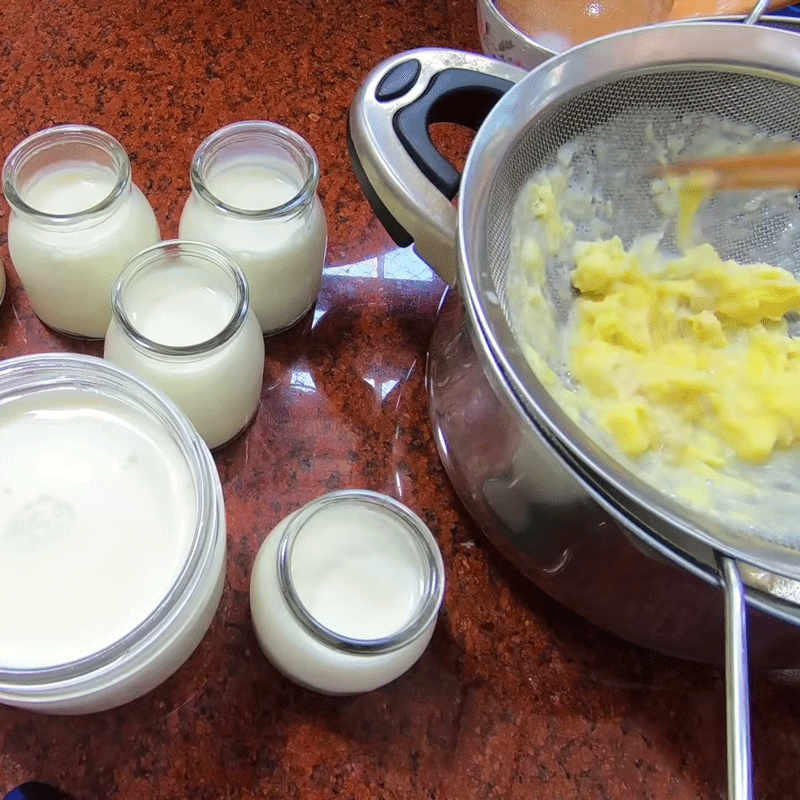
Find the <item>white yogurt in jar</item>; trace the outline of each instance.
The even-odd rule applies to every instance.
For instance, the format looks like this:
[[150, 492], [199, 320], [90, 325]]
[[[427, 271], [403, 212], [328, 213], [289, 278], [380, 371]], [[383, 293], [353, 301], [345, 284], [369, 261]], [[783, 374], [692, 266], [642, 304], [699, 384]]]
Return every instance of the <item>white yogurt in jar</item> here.
[[219, 476], [211, 454], [185, 416], [163, 396], [128, 373], [96, 357], [69, 354], [37, 354], [0, 361], [0, 680], [0, 702], [37, 711], [64, 714], [86, 714], [122, 705], [150, 691], [179, 668], [198, 645], [210, 625], [222, 593], [225, 571], [226, 535], [224, 504]]
[[318, 166], [313, 151], [302, 138], [280, 126], [264, 122], [245, 122], [219, 130], [203, 143], [194, 156], [191, 173], [193, 190], [184, 207], [180, 222], [180, 238], [208, 242], [227, 252], [242, 269], [248, 279], [251, 305], [264, 333], [275, 333], [290, 326], [306, 313], [318, 296], [327, 243], [327, 222], [317, 194]]
[[209, 447], [216, 448], [233, 439], [251, 420], [260, 402], [264, 360], [264, 343], [258, 323], [247, 302], [247, 283], [237, 266], [221, 251], [200, 243], [174, 241], [161, 243], [137, 255], [125, 269], [114, 291], [114, 315], [106, 334], [104, 354], [106, 358], [130, 370], [164, 392], [184, 411]]
[[268, 535], [255, 560], [250, 583], [251, 614], [258, 641], [270, 661], [289, 678], [306, 687], [328, 694], [348, 694], [369, 691], [395, 679], [417, 661], [430, 640], [443, 593], [444, 576], [441, 556], [428, 528], [404, 506], [382, 495], [364, 491], [335, 491], [304, 507], [281, 523]]
[[3, 189], [12, 208], [8, 231], [10, 256], [35, 313], [46, 325], [69, 335], [101, 339], [111, 317], [111, 290], [126, 261], [135, 253], [161, 239], [158, 224], [148, 201], [131, 180], [129, 160], [120, 144], [106, 133], [87, 126], [56, 126], [29, 137], [12, 151], [3, 169]]
[[311, 524], [314, 529], [297, 539], [293, 550], [291, 570], [299, 599], [310, 613], [320, 624], [342, 636], [358, 640], [378, 639], [391, 636], [410, 622], [420, 601], [423, 566], [415, 542], [408, 537], [403, 522], [367, 506], [333, 506]]
[[112, 645], [138, 625], [157, 607], [177, 578], [191, 547], [198, 512], [190, 470], [174, 441], [153, 422], [110, 399], [77, 391], [42, 391], [0, 405], [0, 610], [0, 667], [40, 669], [79, 660]]

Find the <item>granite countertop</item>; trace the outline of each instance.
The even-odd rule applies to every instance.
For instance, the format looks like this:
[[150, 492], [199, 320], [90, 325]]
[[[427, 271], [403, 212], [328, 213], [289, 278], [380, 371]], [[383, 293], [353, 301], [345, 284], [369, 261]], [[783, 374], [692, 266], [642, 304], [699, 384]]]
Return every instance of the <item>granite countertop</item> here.
[[[724, 683], [719, 669], [674, 661], [621, 642], [575, 617], [518, 577], [488, 545], [460, 506], [440, 465], [427, 419], [423, 381], [426, 348], [445, 287], [410, 251], [397, 250], [377, 224], [351, 173], [344, 140], [348, 105], [363, 76], [383, 57], [424, 45], [479, 49], [473, 0], [367, 0], [359, 5], [341, 0], [228, 0], [169, 3], [138, 0], [6, 0], [0, 7], [0, 157], [27, 134], [59, 122], [91, 123], [113, 133], [130, 153], [135, 180], [152, 202], [165, 238], [176, 236], [179, 213], [189, 190], [188, 164], [199, 141], [223, 124], [247, 118], [272, 118], [305, 136], [319, 155], [330, 242], [322, 290], [315, 311], [284, 335], [268, 339], [263, 403], [251, 429], [216, 456], [228, 508], [229, 558], [224, 595], [210, 631], [189, 661], [161, 687], [125, 707], [88, 717], [51, 717], [0, 707], [0, 794], [31, 778], [56, 784], [79, 800], [171, 800], [379, 798], [471, 800], [475, 798], [572, 798], [607, 800], [725, 797]], [[410, 672], [384, 689], [350, 699], [325, 698], [289, 684], [262, 657], [249, 623], [248, 582], [253, 555], [272, 526], [288, 512], [328, 490], [357, 486], [393, 493], [427, 520], [445, 555], [448, 585], [442, 616], [427, 652]], [[773, 800], [800, 796], [800, 716], [797, 692], [756, 679], [753, 685], [753, 730], [758, 797]], [[8, 208], [2, 205], [2, 258], [10, 283], [0, 311], [0, 356], [67, 350], [99, 354], [99, 344], [66, 339], [45, 330], [31, 311], [10, 264], [5, 236]], [[466, 150], [465, 136], [444, 133], [443, 140], [456, 157]]]

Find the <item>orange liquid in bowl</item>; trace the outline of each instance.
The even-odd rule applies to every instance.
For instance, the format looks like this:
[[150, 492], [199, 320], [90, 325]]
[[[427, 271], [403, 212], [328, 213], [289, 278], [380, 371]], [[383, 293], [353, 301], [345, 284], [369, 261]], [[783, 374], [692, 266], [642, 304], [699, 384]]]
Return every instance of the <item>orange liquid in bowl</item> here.
[[496, 0], [497, 9], [517, 28], [545, 47], [559, 52], [575, 44], [616, 31], [662, 21], [669, 15], [674, 0]]
[[[495, 0], [496, 7], [511, 24], [541, 45], [555, 52], [560, 52], [575, 44], [621, 30], [664, 21], [695, 17], [748, 14], [757, 0]], [[791, 4], [792, 0], [772, 0], [768, 9], [774, 11]]]

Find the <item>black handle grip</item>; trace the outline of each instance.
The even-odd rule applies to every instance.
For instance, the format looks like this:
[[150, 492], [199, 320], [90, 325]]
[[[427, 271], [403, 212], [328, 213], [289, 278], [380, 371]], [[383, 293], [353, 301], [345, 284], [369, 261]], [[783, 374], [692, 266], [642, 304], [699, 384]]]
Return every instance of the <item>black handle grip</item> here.
[[452, 200], [458, 192], [461, 176], [457, 169], [437, 150], [430, 137], [429, 126], [437, 122], [449, 122], [459, 124], [476, 131], [502, 96], [514, 85], [511, 81], [465, 69], [449, 68], [434, 75], [424, 93], [396, 113], [393, 120], [395, 132], [410, 156], [418, 167], [440, 192]]
[[407, 247], [413, 243], [413, 238], [397, 220], [383, 202], [367, 176], [360, 159], [353, 141], [349, 114], [347, 120], [347, 145], [352, 167], [363, 192], [378, 219], [396, 244], [400, 247]]

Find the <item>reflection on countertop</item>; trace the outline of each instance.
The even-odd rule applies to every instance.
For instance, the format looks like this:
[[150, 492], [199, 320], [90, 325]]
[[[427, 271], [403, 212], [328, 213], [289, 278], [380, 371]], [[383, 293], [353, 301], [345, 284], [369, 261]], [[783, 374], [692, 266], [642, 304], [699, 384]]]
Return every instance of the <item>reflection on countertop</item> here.
[[[469, 0], [369, 0], [357, 6], [338, 0], [157, 3], [153, 0], [10, 0], [0, 7], [0, 157], [27, 134], [54, 123], [72, 121], [98, 125], [118, 137], [131, 156], [135, 178], [154, 206], [164, 237], [176, 236], [179, 211], [188, 192], [188, 164], [194, 148], [211, 130], [238, 119], [269, 118], [295, 129], [314, 146], [322, 167], [321, 193], [331, 236], [322, 290], [314, 309], [289, 331], [268, 339], [262, 406], [247, 432], [216, 455], [228, 509], [229, 561], [223, 599], [210, 631], [189, 661], [161, 687], [130, 705], [92, 717], [57, 718], [0, 707], [0, 794], [29, 779], [53, 782], [80, 800], [232, 800], [345, 797], [378, 799], [579, 798], [583, 800], [711, 800], [725, 795], [724, 690], [719, 669], [677, 662], [616, 640], [570, 614], [518, 577], [486, 543], [456, 499], [439, 462], [427, 417], [424, 384], [426, 350], [445, 287], [410, 250], [397, 250], [377, 224], [352, 175], [345, 146], [345, 120], [350, 99], [368, 70], [384, 57], [420, 45], [478, 48], [474, 3]], [[409, 674], [369, 695], [347, 699], [324, 698], [289, 684], [261, 656], [249, 622], [248, 585], [251, 562], [265, 535], [285, 514], [326, 491], [349, 486], [385, 491], [404, 501], [428, 522], [444, 554], [448, 584], [444, 607], [431, 645]], [[757, 795], [767, 800], [797, 797], [800, 778], [800, 715], [796, 691], [753, 680], [753, 723]], [[0, 356], [68, 350], [99, 354], [100, 344], [66, 339], [43, 328], [30, 309], [8, 258], [5, 203], [2, 209], [2, 261], [10, 282], [0, 310]]]

